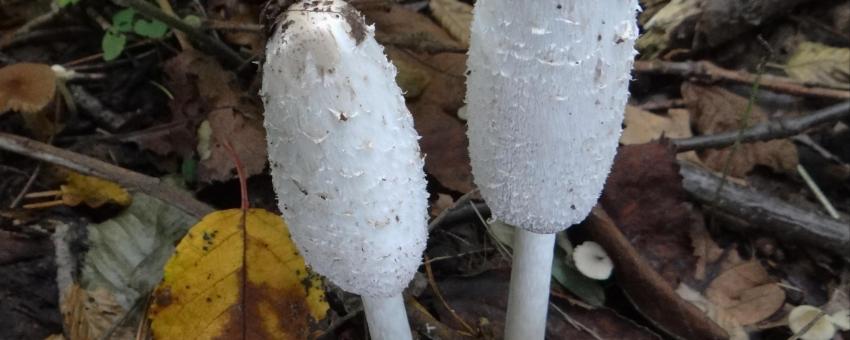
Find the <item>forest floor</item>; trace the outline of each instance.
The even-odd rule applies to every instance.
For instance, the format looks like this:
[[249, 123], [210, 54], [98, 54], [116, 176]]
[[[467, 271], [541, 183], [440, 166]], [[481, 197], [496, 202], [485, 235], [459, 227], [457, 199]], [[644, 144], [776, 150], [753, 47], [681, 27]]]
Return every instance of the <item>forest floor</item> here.
[[[206, 299], [210, 307], [180, 299], [180, 288], [201, 275], [214, 275], [228, 259], [183, 252], [217, 246], [216, 233], [232, 231], [248, 240], [256, 227], [279, 230], [278, 208], [267, 161], [262, 102], [258, 96], [266, 37], [264, 1], [0, 0], [0, 339], [101, 339], [176, 338], [176, 334], [228, 336], [229, 327], [251, 328], [257, 321], [277, 323], [278, 336], [342, 339], [368, 339], [361, 304], [356, 297], [308, 273], [285, 233], [237, 246], [287, 249], [286, 260], [299, 261], [296, 267], [270, 262], [242, 247], [242, 285], [205, 287], [219, 293]], [[548, 339], [850, 339], [850, 2], [791, 0], [642, 0], [641, 31], [619, 151], [597, 208], [586, 221], [558, 234], [547, 329]], [[512, 228], [493, 221], [473, 182], [467, 148], [464, 97], [471, 0], [351, 0], [365, 16], [395, 67], [425, 155], [431, 219], [425, 261], [404, 296], [415, 338], [501, 339], [509, 281]], [[614, 267], [611, 277], [601, 280], [587, 278], [573, 251], [592, 242], [602, 246]], [[251, 264], [273, 269], [288, 286], [250, 286]], [[229, 322], [204, 313], [219, 307], [228, 312]], [[193, 273], [186, 260], [206, 271]], [[179, 314], [191, 315], [192, 327]], [[201, 268], [204, 259], [218, 263]]]

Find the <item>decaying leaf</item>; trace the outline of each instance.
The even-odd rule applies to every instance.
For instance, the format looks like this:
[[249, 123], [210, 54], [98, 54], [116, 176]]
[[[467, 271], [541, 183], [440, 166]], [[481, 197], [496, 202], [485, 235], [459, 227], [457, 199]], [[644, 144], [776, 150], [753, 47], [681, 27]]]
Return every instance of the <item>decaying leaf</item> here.
[[397, 69], [396, 82], [402, 90], [403, 94], [406, 99], [413, 99], [419, 97], [427, 86], [430, 81], [430, 74], [424, 69], [416, 64], [411, 62], [404, 58], [396, 58], [392, 61]]
[[684, 138], [691, 137], [689, 112], [678, 109], [670, 110], [666, 116], [652, 113], [630, 105], [626, 107], [624, 122], [625, 127], [620, 139], [620, 143], [626, 145], [647, 143], [653, 140], [659, 139], [662, 135], [668, 138]]
[[429, 6], [433, 15], [447, 31], [465, 47], [469, 47], [470, 30], [470, 26], [472, 22], [472, 6], [458, 0], [431, 0]]
[[234, 148], [242, 161], [249, 176], [262, 172], [267, 161], [265, 133], [260, 120], [250, 118], [233, 109], [226, 108], [215, 110], [209, 113], [208, 119], [210, 132], [207, 149], [209, 157], [203, 158], [199, 164], [198, 172], [199, 178], [203, 181], [223, 181], [231, 178], [235, 169], [227, 153], [223, 147], [224, 143], [230, 143]]
[[[389, 57], [396, 65], [407, 64], [428, 72], [430, 80], [417, 98], [409, 98], [407, 105], [414, 117], [415, 128], [422, 137], [420, 141], [421, 150], [425, 156], [425, 169], [444, 187], [459, 192], [469, 192], [473, 187], [471, 170], [467, 147], [465, 123], [458, 119], [456, 113], [463, 104], [465, 93], [466, 56], [462, 53], [441, 53], [437, 54], [415, 53], [394, 48], [390, 45], [386, 50]], [[376, 37], [412, 38], [428, 41], [447, 46], [453, 46], [457, 44], [446, 31], [424, 15], [400, 6], [394, 6], [388, 11], [370, 11], [365, 13], [368, 20], [375, 21]]]
[[748, 340], [749, 336], [741, 324], [736, 320], [734, 316], [730, 314], [723, 308], [719, 308], [694, 289], [681, 282], [675, 292], [683, 299], [698, 307], [701, 310], [715, 323], [726, 331], [729, 335], [729, 340]]
[[57, 241], [57, 263], [61, 262], [59, 280], [60, 285], [61, 309], [66, 327], [72, 339], [98, 339], [104, 337], [106, 331], [112, 329], [113, 339], [134, 339], [135, 327], [146, 296], [162, 278], [162, 267], [173, 252], [175, 243], [196, 219], [169, 204], [143, 194], [136, 194], [131, 205], [117, 216], [105, 222], [88, 226], [88, 248], [78, 277], [72, 277], [75, 270], [71, 268], [62, 268], [74, 264], [69, 254], [60, 255], [59, 249], [68, 252], [71, 240]]
[[134, 339], [134, 325], [126, 324], [122, 326], [118, 325], [119, 319], [129, 311], [116, 301], [115, 297], [107, 289], [99, 288], [89, 292], [75, 283], [66, 292], [62, 299], [61, 309], [63, 314], [64, 329], [70, 339], [97, 339], [105, 337], [107, 333], [111, 332], [110, 339]]
[[175, 254], [165, 267], [165, 277], [155, 292], [150, 313], [154, 337], [160, 339], [209, 338], [233, 339], [242, 337], [262, 339], [306, 339], [312, 322], [323, 319], [328, 308], [320, 279], [307, 271], [306, 266], [291, 240], [282, 218], [262, 209], [239, 210], [232, 209], [212, 213], [193, 226], [177, 247]]
[[70, 172], [67, 177], [67, 183], [61, 186], [62, 200], [66, 205], [72, 206], [76, 206], [83, 203], [92, 208], [97, 208], [107, 203], [114, 204], [120, 206], [128, 206], [132, 200], [130, 195], [124, 188], [113, 182], [95, 177], [82, 175], [75, 172]]
[[785, 72], [791, 77], [802, 82], [820, 84], [838, 88], [850, 89], [850, 48], [845, 47], [843, 48], [834, 47], [812, 42], [804, 41], [799, 44], [794, 52], [789, 59], [784, 67]]
[[705, 292], [706, 298], [716, 306], [723, 309], [735, 319], [740, 324], [745, 326], [753, 324], [768, 318], [780, 309], [785, 301], [785, 292], [769, 275], [762, 265], [756, 261], [747, 261], [726, 271], [713, 280]]
[[[694, 117], [696, 128], [703, 135], [739, 130], [740, 121], [747, 109], [748, 99], [737, 95], [720, 87], [698, 85], [691, 83], [684, 83], [681, 89], [682, 95]], [[743, 177], [758, 165], [768, 167], [777, 172], [795, 172], [798, 161], [797, 149], [793, 143], [786, 139], [779, 139], [770, 141], [741, 144], [732, 157], [728, 174], [737, 177]], [[719, 172], [723, 171], [728, 156], [733, 147], [708, 150], [700, 155], [705, 165], [714, 170]], [[768, 120], [767, 115], [758, 105], [753, 105], [749, 121], [750, 126]]]

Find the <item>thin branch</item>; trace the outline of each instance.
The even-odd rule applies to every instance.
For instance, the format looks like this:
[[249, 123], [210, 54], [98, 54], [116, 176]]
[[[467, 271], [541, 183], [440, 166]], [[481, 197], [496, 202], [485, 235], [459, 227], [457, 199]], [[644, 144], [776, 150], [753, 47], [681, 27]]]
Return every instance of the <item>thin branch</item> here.
[[133, 188], [174, 205], [180, 209], [196, 217], [201, 217], [211, 212], [212, 208], [194, 198], [190, 193], [162, 182], [160, 179], [142, 174], [107, 163], [97, 159], [26, 138], [6, 133], [0, 132], [0, 149], [68, 168], [87, 175], [103, 178], [118, 183], [123, 186]]
[[215, 39], [192, 26], [180, 19], [167, 14], [155, 6], [142, 0], [112, 0], [117, 4], [133, 8], [140, 13], [146, 16], [160, 21], [172, 28], [185, 33], [188, 38], [204, 47], [221, 58], [228, 67], [237, 68], [245, 64], [247, 61], [235, 51], [219, 40]]
[[[722, 68], [708, 61], [669, 62], [657, 60], [651, 61], [635, 61], [634, 70], [639, 73], [651, 73], [673, 75], [684, 77], [692, 77], [700, 80], [712, 82], [722, 80], [746, 84], [751, 84], [755, 82], [757, 75], [743, 71], [735, 71]], [[760, 82], [762, 87], [772, 91], [786, 93], [799, 96], [829, 98], [834, 99], [850, 99], [850, 91], [819, 87], [810, 87], [789, 78], [764, 75]]]
[[[768, 140], [788, 137], [796, 135], [808, 129], [821, 124], [833, 122], [850, 117], [850, 100], [826, 108], [805, 116], [790, 118], [785, 118], [766, 122], [755, 125], [741, 132], [740, 140], [742, 143]], [[722, 133], [682, 139], [675, 139], [671, 141], [676, 147], [679, 152], [702, 149], [721, 148], [734, 144], [738, 135], [738, 131], [731, 131]]]
[[850, 229], [847, 229], [847, 220], [837, 220], [811, 209], [789, 203], [771, 195], [731, 182], [727, 182], [716, 201], [713, 199], [715, 190], [721, 182], [720, 176], [685, 162], [680, 162], [680, 173], [683, 177], [682, 186], [693, 198], [702, 203], [707, 211], [722, 217], [729, 216], [741, 222], [733, 225], [744, 230], [758, 230], [796, 244], [805, 244], [830, 251], [850, 260]]

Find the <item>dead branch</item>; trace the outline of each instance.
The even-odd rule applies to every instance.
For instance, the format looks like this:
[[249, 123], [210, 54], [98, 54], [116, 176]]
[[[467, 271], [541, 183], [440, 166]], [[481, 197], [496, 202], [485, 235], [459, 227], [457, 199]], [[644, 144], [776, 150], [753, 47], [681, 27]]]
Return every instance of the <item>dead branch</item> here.
[[[746, 84], [753, 84], [756, 80], [756, 75], [748, 72], [724, 69], [708, 61], [669, 62], [658, 60], [651, 61], [635, 61], [634, 70], [639, 73], [649, 73], [680, 76], [706, 82], [727, 81]], [[819, 87], [810, 87], [789, 78], [769, 75], [763, 75], [760, 80], [760, 86], [768, 90], [800, 96], [836, 99], [850, 99], [850, 91]]]
[[850, 260], [850, 229], [846, 220], [838, 220], [817, 212], [784, 201], [778, 198], [732, 182], [727, 181], [715, 200], [715, 193], [721, 181], [721, 177], [686, 162], [680, 162], [680, 173], [683, 177], [683, 187], [692, 197], [701, 202], [708, 211], [730, 215], [747, 222], [740, 225], [740, 227], [767, 233], [780, 239], [795, 243], [801, 243], [828, 250]]
[[193, 197], [190, 193], [164, 183], [159, 179], [113, 165], [94, 158], [59, 148], [20, 136], [0, 132], [0, 149], [8, 151], [71, 169], [87, 175], [99, 177], [118, 183], [123, 186], [135, 189], [172, 204], [184, 211], [199, 218], [213, 211], [211, 207]]
[[[850, 117], [850, 100], [826, 108], [805, 116], [780, 119], [757, 124], [743, 131], [740, 136], [741, 143], [769, 140], [793, 136], [803, 132], [808, 129], [824, 123], [834, 122], [845, 118]], [[739, 131], [730, 131], [723, 133], [671, 140], [672, 144], [676, 146], [678, 152], [725, 147], [734, 144], [739, 135]]]

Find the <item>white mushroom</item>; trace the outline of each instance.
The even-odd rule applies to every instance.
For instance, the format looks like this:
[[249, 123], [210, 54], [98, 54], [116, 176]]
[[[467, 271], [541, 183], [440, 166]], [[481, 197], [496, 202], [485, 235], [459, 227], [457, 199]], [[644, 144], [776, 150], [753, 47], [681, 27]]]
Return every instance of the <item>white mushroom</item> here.
[[635, 17], [638, 6], [638, 0], [615, 1], [543, 0], [532, 1], [488, 0], [478, 2], [474, 10], [468, 64], [467, 98], [469, 147], [475, 181], [496, 218], [520, 228], [516, 236], [506, 330], [506, 339], [543, 339], [544, 335], [555, 233], [583, 220], [597, 201], [616, 152], [628, 91], [637, 29]]
[[604, 280], [610, 277], [613, 269], [613, 263], [603, 248], [597, 242], [587, 241], [574, 248], [572, 256], [577, 269], [584, 275], [595, 280]]
[[394, 81], [396, 70], [387, 60], [380, 45], [375, 41], [373, 30], [353, 7], [341, 0], [297, 2], [282, 14], [267, 46], [262, 93], [266, 110], [265, 122], [273, 180], [281, 211], [290, 226], [293, 239], [310, 266], [345, 290], [362, 296], [372, 338], [394, 340], [411, 338], [401, 294], [420, 264], [427, 236], [427, 197], [423, 166], [412, 118], [405, 106], [401, 91]]
[[836, 328], [829, 319], [828, 315], [822, 315], [823, 311], [816, 307], [808, 305], [801, 305], [794, 308], [789, 314], [788, 319], [789, 327], [794, 334], [798, 334], [808, 325], [814, 320], [819, 317], [805, 333], [801, 334], [799, 338], [805, 340], [828, 340], [832, 338], [836, 332]]

